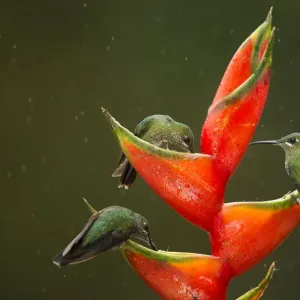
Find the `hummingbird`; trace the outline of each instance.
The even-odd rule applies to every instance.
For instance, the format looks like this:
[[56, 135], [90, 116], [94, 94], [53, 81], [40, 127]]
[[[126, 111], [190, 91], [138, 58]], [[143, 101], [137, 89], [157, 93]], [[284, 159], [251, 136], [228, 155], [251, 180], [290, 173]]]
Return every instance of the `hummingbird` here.
[[[134, 135], [160, 148], [181, 152], [187, 152], [194, 153], [194, 136], [192, 130], [186, 125], [176, 121], [167, 115], [151, 115], [142, 120], [136, 127], [134, 131]], [[137, 172], [130, 163], [122, 151], [116, 169], [112, 175], [112, 177], [120, 177], [119, 188], [123, 188], [128, 189], [136, 181]]]
[[[285, 151], [285, 168], [288, 175], [294, 183], [299, 194], [300, 192], [300, 133], [292, 133], [277, 140], [257, 141], [250, 143], [250, 145], [261, 144], [267, 144], [279, 146]], [[300, 199], [295, 197], [293, 193], [291, 196], [297, 200], [298, 204], [300, 203]]]
[[84, 200], [93, 214], [92, 215], [82, 230], [72, 241], [67, 247], [54, 257], [53, 263], [60, 267], [80, 263], [93, 258], [99, 254], [113, 248], [121, 247], [129, 239], [133, 239], [148, 244], [153, 250], [158, 251], [152, 240], [150, 234], [150, 229], [148, 221], [141, 215], [132, 211], [128, 208], [117, 206], [113, 206], [107, 207], [97, 212], [84, 198]]

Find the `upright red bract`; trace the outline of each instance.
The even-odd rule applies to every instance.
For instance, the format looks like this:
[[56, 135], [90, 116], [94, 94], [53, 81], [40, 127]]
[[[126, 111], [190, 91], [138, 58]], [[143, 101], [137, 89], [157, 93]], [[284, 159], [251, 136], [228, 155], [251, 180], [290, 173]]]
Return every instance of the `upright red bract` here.
[[232, 175], [240, 161], [253, 135], [261, 116], [267, 97], [270, 81], [270, 69], [272, 61], [272, 51], [274, 36], [274, 28], [271, 32], [271, 11], [266, 20], [239, 48], [232, 59], [227, 68], [209, 111], [202, 129], [201, 138], [201, 152], [207, 154], [212, 155], [215, 159], [220, 169], [226, 169], [228, 176]]

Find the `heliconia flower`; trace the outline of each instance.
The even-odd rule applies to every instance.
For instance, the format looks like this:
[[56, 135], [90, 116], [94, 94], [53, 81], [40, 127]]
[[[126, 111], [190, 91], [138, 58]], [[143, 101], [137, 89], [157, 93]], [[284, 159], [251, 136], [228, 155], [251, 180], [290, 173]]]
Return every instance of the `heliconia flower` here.
[[103, 109], [103, 113], [110, 123], [124, 153], [136, 170], [158, 195], [180, 214], [191, 222], [202, 228], [209, 230], [214, 215], [220, 210], [223, 203], [224, 185], [218, 175], [215, 163], [211, 156], [207, 155], [176, 152], [170, 150], [162, 149], [140, 139], [125, 128], [110, 115], [107, 110]]
[[168, 300], [199, 300], [203, 299], [212, 300], [226, 300], [226, 292], [229, 280], [229, 274], [219, 258], [211, 256], [198, 254], [160, 251], [157, 252], [144, 247], [134, 242], [129, 240], [122, 248], [123, 253], [130, 264], [143, 280], [164, 299]]
[[216, 160], [220, 168], [228, 171], [228, 177], [233, 173], [240, 161], [252, 137], [260, 119], [267, 97], [270, 81], [270, 69], [272, 62], [272, 50], [273, 46], [275, 29], [271, 29], [272, 13], [271, 9], [265, 22], [254, 31], [239, 48], [233, 57], [227, 68], [209, 111], [201, 133], [201, 153], [212, 155]]
[[104, 114], [114, 130], [122, 150], [134, 168], [159, 196], [181, 215], [194, 224], [206, 230], [210, 231], [212, 218], [218, 213], [223, 204], [225, 184], [239, 162], [255, 130], [265, 103], [269, 85], [270, 69], [272, 58], [272, 49], [274, 38], [274, 28], [271, 32], [271, 11], [266, 20], [243, 44], [234, 56], [225, 73], [204, 125], [201, 137], [201, 147], [204, 154], [194, 154], [180, 153], [161, 149], [141, 140], [119, 124], [104, 108]]
[[[221, 211], [214, 221], [213, 229], [211, 232], [211, 245], [213, 255], [218, 256], [229, 264], [231, 268], [234, 277], [248, 270], [259, 262], [272, 252], [276, 247], [280, 245], [299, 223], [300, 219], [300, 206], [295, 198], [289, 194], [276, 200], [260, 202], [251, 202], [229, 203], [224, 205]], [[299, 197], [298, 191], [294, 191], [294, 196]]]
[[242, 296], [237, 299], [238, 300], [256, 300], [260, 299], [263, 295], [266, 289], [267, 288], [275, 270], [275, 263], [273, 262], [269, 269], [267, 274], [266, 276], [261, 282], [258, 286], [252, 289], [248, 292]]

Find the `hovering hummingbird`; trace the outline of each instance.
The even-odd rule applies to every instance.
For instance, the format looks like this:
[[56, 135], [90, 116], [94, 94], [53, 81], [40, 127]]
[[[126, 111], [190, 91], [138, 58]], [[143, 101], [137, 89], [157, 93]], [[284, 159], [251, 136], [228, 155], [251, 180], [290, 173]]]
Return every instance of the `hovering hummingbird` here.
[[[181, 152], [189, 152], [194, 153], [194, 138], [192, 130], [187, 125], [178, 122], [166, 115], [153, 115], [147, 117], [137, 125], [134, 131], [134, 135], [158, 147]], [[122, 151], [121, 155], [116, 169], [112, 175], [112, 177], [120, 177], [119, 189], [123, 187], [127, 189], [134, 183], [137, 173]]]
[[56, 256], [53, 259], [54, 264], [60, 267], [83, 262], [93, 258], [99, 254], [109, 249], [122, 246], [128, 239], [135, 239], [139, 241], [147, 243], [152, 249], [158, 251], [151, 238], [148, 221], [142, 216], [126, 208], [118, 206], [110, 206], [98, 212], [90, 206], [88, 202], [84, 199], [92, 213], [92, 215], [82, 230], [68, 246]]
[[[300, 193], [300, 133], [293, 133], [288, 135], [277, 140], [259, 141], [253, 142], [249, 145], [260, 144], [269, 144], [279, 146], [284, 149], [286, 157], [285, 160], [285, 168], [289, 176], [293, 181], [299, 193]], [[300, 199], [291, 194], [292, 197], [296, 198], [297, 202], [300, 203]]]

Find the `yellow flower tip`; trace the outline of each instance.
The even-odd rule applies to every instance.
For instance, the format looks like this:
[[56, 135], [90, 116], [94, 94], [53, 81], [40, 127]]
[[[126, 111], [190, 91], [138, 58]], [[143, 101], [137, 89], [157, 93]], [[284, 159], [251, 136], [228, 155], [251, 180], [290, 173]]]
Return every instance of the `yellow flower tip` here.
[[265, 21], [266, 23], [271, 24], [272, 22], [272, 16], [273, 10], [273, 6], [272, 6], [269, 11]]
[[116, 121], [110, 114], [107, 109], [106, 109], [102, 107], [101, 108], [102, 112], [106, 120], [109, 122], [113, 129], [120, 126], [119, 122]]
[[275, 262], [273, 262], [270, 267], [267, 274], [265, 280], [266, 278], [266, 280], [268, 283], [271, 279], [274, 273], [277, 269], [275, 267]]

